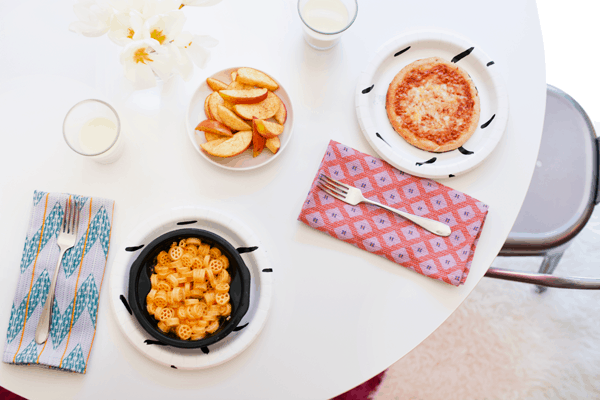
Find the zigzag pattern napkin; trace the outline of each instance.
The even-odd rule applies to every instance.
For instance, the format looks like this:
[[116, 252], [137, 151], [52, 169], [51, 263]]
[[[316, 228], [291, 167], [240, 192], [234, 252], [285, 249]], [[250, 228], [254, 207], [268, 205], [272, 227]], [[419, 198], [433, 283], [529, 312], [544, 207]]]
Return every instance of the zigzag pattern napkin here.
[[[426, 276], [457, 286], [464, 283], [467, 277], [476, 247], [488, 210], [487, 205], [465, 194], [428, 179], [419, 178], [405, 173], [378, 159], [331, 140], [298, 219], [314, 228], [369, 252], [379, 255]], [[450, 226], [453, 233], [448, 237], [439, 237], [395, 214], [379, 207], [363, 204], [352, 206], [326, 194], [316, 186], [320, 173], [342, 182], [361, 189], [364, 197], [406, 212], [441, 221]]]
[[50, 284], [59, 255], [57, 240], [66, 203], [70, 195], [35, 191], [33, 201], [33, 208], [29, 224], [20, 266], [14, 270], [19, 272], [18, 284], [12, 307], [3, 359], [5, 363], [24, 364], [37, 364], [74, 372], [85, 373], [95, 334], [99, 298], [109, 249], [114, 204], [113, 200], [72, 195], [72, 199], [77, 201], [80, 208], [80, 220], [75, 246], [66, 252], [61, 265], [57, 282], [50, 335], [46, 343], [39, 346], [33, 338], [41, 312], [49, 290]]

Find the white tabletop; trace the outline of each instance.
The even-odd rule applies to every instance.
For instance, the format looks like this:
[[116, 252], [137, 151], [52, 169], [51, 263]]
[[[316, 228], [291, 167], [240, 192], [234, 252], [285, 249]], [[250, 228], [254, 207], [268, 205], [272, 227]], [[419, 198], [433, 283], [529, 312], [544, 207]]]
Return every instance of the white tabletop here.
[[[221, 398], [238, 399], [327, 398], [339, 394], [377, 374], [412, 350], [450, 316], [477, 284], [497, 254], [515, 220], [532, 175], [541, 136], [545, 102], [545, 66], [541, 31], [535, 1], [480, 2], [476, 0], [417, 2], [361, 1], [357, 20], [334, 49], [319, 53], [305, 44], [294, 0], [226, 0], [212, 8], [183, 8], [188, 18], [186, 29], [199, 34], [209, 33], [220, 40], [205, 71], [197, 69], [190, 83], [175, 78], [154, 89], [128, 93], [118, 59], [119, 48], [106, 37], [88, 39], [69, 32], [67, 26], [76, 19], [72, 11], [73, 0], [31, 2], [3, 2], [0, 6], [0, 120], [2, 124], [2, 155], [0, 159], [0, 251], [2, 255], [0, 288], [0, 336], [6, 332], [32, 197], [34, 189], [104, 197], [116, 200], [112, 246], [125, 246], [124, 239], [143, 219], [177, 205], [203, 205], [229, 212], [251, 227], [264, 243], [272, 260], [274, 285], [273, 303], [265, 328], [255, 342], [238, 357], [214, 369], [199, 371], [175, 370], [154, 364], [133, 348], [119, 330], [108, 303], [108, 289], [101, 293], [97, 333], [86, 375], [0, 364], [0, 385], [30, 399], [77, 398]], [[316, 231], [296, 221], [307, 192], [330, 138], [376, 156], [362, 135], [355, 115], [354, 94], [356, 79], [379, 46], [392, 37], [414, 28], [448, 29], [473, 40], [493, 58], [505, 80], [509, 92], [510, 114], [505, 135], [492, 155], [473, 172], [441, 182], [489, 204], [490, 209], [466, 285], [457, 288], [420, 275]], [[192, 93], [206, 76], [226, 67], [246, 65], [269, 71], [283, 84], [294, 101], [295, 123], [293, 140], [277, 160], [258, 170], [233, 173], [208, 164], [191, 146], [184, 125], [185, 108]], [[60, 130], [65, 113], [78, 100], [98, 96], [111, 102], [122, 117], [127, 144], [123, 157], [112, 165], [100, 165], [76, 155], [64, 143]], [[108, 275], [116, 254], [109, 254]]]

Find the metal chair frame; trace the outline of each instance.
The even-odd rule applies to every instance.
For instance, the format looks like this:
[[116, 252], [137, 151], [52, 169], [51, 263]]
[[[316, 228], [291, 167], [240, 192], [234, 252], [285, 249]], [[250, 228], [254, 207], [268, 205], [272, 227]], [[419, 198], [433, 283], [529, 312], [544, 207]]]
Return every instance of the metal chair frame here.
[[491, 267], [485, 275], [486, 277], [533, 284], [537, 285], [538, 292], [543, 292], [547, 287], [577, 289], [591, 289], [600, 290], [600, 279], [572, 277], [557, 277], [552, 275], [564, 253], [572, 241], [584, 227], [591, 216], [596, 204], [600, 203], [600, 138], [596, 137], [593, 124], [584, 110], [573, 98], [558, 88], [548, 85], [548, 94], [560, 96], [565, 99], [577, 110], [587, 126], [590, 136], [589, 144], [592, 148], [592, 165], [593, 171], [590, 183], [592, 186], [584, 206], [579, 213], [569, 220], [569, 224], [555, 231], [538, 234], [511, 232], [499, 254], [503, 257], [526, 256], [540, 256], [544, 257], [538, 273], [529, 273]]

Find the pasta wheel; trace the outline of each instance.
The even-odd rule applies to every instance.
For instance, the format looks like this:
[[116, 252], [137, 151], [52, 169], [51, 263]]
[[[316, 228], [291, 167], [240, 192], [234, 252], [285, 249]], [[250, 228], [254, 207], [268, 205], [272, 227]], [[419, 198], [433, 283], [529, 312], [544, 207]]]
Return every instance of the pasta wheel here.
[[199, 290], [203, 292], [207, 291], [208, 290], [208, 286], [207, 286], [206, 282], [201, 282], [203, 283], [194, 283], [194, 287], [193, 285], [194, 290]]
[[178, 277], [176, 274], [172, 273], [168, 275], [166, 279], [167, 283], [171, 285], [172, 288], [174, 288], [178, 286], [179, 284]]
[[212, 257], [210, 258], [215, 258], [215, 259], [221, 256], [222, 253], [221, 252], [218, 248], [214, 247], [213, 247], [209, 250], [208, 254]]
[[184, 302], [185, 305], [190, 305], [199, 304], [199, 300], [197, 299], [185, 299]]
[[197, 247], [193, 245], [187, 244], [184, 249], [184, 252], [188, 254], [193, 258], [197, 253]]
[[149, 303], [153, 303], [154, 301], [154, 299], [157, 293], [157, 290], [153, 288], [153, 289], [150, 290], [146, 297], [146, 302]]
[[202, 256], [203, 257], [207, 255], [208, 255], [210, 249], [210, 245], [206, 244], [203, 244], [199, 246], [198, 255]]
[[154, 314], [154, 313], [156, 309], [156, 305], [153, 303], [147, 303], [147, 310], [149, 314]]
[[169, 255], [173, 261], [179, 260], [182, 256], [183, 254], [183, 250], [182, 248], [178, 246], [173, 246], [169, 251]]
[[177, 278], [178, 285], [186, 284], [187, 280], [185, 277], [181, 276]]
[[206, 314], [202, 316], [201, 320], [206, 322], [208, 323], [212, 323], [212, 322], [217, 320], [217, 316], [213, 314], [209, 313], [206, 313]]
[[207, 270], [206, 268], [206, 273], [208, 281], [211, 285], [213, 288], [217, 285], [216, 280], [213, 272], [212, 269], [208, 268]]
[[160, 311], [161, 312], [155, 313], [155, 317], [156, 317], [161, 321], [166, 321], [166, 320], [174, 317], [174, 313], [173, 309], [169, 308], [161, 308]]
[[230, 295], [227, 293], [217, 293], [215, 297], [216, 302], [220, 305], [223, 305], [229, 302], [230, 298]]
[[183, 267], [182, 261], [180, 260], [176, 260], [169, 264], [168, 267], [171, 269], [175, 269]]
[[189, 325], [182, 324], [177, 327], [176, 332], [179, 337], [184, 340], [186, 340], [190, 338], [192, 334], [192, 330]]
[[180, 287], [175, 287], [172, 292], [173, 294], [173, 299], [177, 299], [178, 302], [180, 302], [184, 300], [184, 289]]
[[170, 330], [168, 326], [167, 326], [165, 322], [161, 321], [160, 321], [157, 326], [162, 332], [166, 333]]
[[193, 327], [192, 328], [192, 334], [195, 335], [201, 335], [205, 334], [206, 329], [204, 328], [206, 327], [195, 326]]
[[232, 308], [230, 303], [227, 303], [227, 304], [220, 306], [220, 315], [224, 316], [228, 316], [231, 314]]
[[162, 251], [158, 254], [157, 259], [157, 261], [159, 265], [165, 265], [171, 262], [168, 252]]
[[188, 318], [188, 316], [186, 308], [182, 306], [177, 309], [177, 316], [180, 320], [184, 320], [184, 319]]
[[221, 283], [229, 284], [231, 282], [231, 278], [227, 270], [222, 270], [219, 274], [216, 280], [218, 284]]
[[185, 253], [181, 258], [181, 262], [184, 268], [191, 268], [193, 264], [192, 262], [193, 256], [189, 253]]
[[194, 269], [201, 268], [202, 266], [202, 261], [200, 257], [194, 257], [192, 260], [192, 268]]
[[224, 269], [224, 266], [222, 261], [218, 259], [211, 259], [209, 263], [209, 267], [212, 271], [214, 275], [218, 274], [220, 271]]
[[180, 322], [178, 318], [170, 318], [163, 322], [169, 327], [174, 327], [180, 324]]
[[189, 282], [185, 282], [184, 285], [184, 295], [187, 295], [191, 289], [191, 283]]
[[188, 296], [192, 298], [194, 298], [198, 299], [202, 297], [203, 297], [203, 291], [196, 289], [194, 289], [190, 291]]
[[150, 278], [151, 286], [154, 289], [156, 289], [159, 279], [157, 274], [152, 274]]
[[206, 271], [203, 269], [194, 269], [192, 273], [192, 279], [194, 283], [203, 283], [205, 280], [206, 275]]
[[229, 262], [228, 258], [224, 255], [222, 255], [216, 259], [220, 260], [223, 264], [223, 268], [226, 269], [229, 267]]
[[205, 334], [196, 334], [198, 335], [191, 334], [193, 335], [189, 338], [192, 340], [200, 340], [204, 338], [205, 336]]
[[220, 283], [216, 285], [215, 290], [218, 293], [229, 293], [230, 286], [226, 283]]
[[181, 275], [186, 272], [190, 272], [191, 270], [190, 268], [184, 267], [183, 266], [181, 267], [176, 268], [177, 273], [180, 275]]
[[154, 304], [158, 307], [165, 307], [167, 304], [167, 293], [163, 290], [159, 290], [154, 297]]
[[206, 304], [210, 306], [210, 305], [214, 304], [216, 300], [215, 295], [213, 292], [208, 292], [204, 294], [204, 298], [206, 302]]
[[186, 239], [181, 239], [179, 242], [178, 246], [183, 248], [184, 246], [185, 248], [186, 243]]
[[160, 281], [157, 285], [157, 289], [160, 290], [165, 291], [169, 291], [171, 290], [171, 286], [165, 281]]
[[219, 325], [218, 321], [214, 320], [210, 325], [206, 327], [206, 332], [211, 334], [215, 332], [218, 329]]
[[189, 245], [193, 245], [197, 246], [201, 245], [201, 240], [198, 238], [191, 237], [193, 238], [187, 238], [186, 243]]
[[161, 275], [168, 274], [169, 270], [169, 267], [165, 265], [158, 265], [156, 266], [155, 266], [154, 270], [157, 275]]
[[193, 271], [187, 271], [180, 274], [182, 277], [186, 278], [186, 282], [192, 282], [193, 280]]
[[197, 326], [200, 327], [204, 327], [204, 328], [208, 326], [209, 324], [209, 322], [203, 320], [199, 320], [197, 323]]
[[208, 268], [209, 264], [211, 258], [210, 255], [205, 255], [203, 259], [203, 268]]
[[206, 307], [207, 307], [205, 303], [198, 303], [191, 306], [190, 307], [189, 312], [194, 318], [198, 319], [202, 317], [206, 312]]

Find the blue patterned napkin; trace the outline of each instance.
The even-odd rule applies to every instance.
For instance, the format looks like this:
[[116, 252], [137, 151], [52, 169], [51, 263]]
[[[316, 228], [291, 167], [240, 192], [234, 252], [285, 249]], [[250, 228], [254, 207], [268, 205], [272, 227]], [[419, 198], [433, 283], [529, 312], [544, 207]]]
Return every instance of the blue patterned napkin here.
[[72, 199], [77, 201], [80, 208], [80, 219], [77, 238], [75, 246], [66, 252], [61, 265], [56, 287], [50, 336], [45, 344], [39, 346], [33, 338], [59, 255], [59, 248], [56, 242], [66, 202], [70, 195], [35, 191], [33, 201], [33, 207], [19, 269], [14, 268], [19, 274], [18, 284], [12, 307], [3, 359], [5, 363], [24, 364], [36, 364], [79, 373], [85, 373], [95, 334], [99, 297], [108, 254], [114, 204], [113, 200], [72, 195]]

